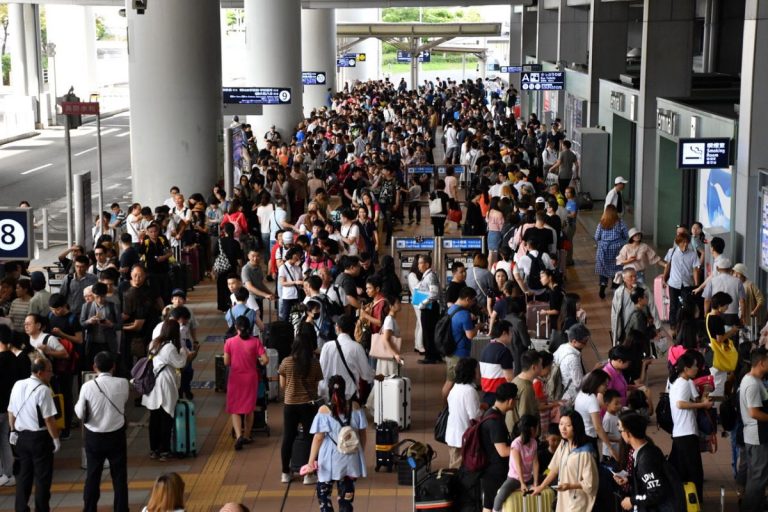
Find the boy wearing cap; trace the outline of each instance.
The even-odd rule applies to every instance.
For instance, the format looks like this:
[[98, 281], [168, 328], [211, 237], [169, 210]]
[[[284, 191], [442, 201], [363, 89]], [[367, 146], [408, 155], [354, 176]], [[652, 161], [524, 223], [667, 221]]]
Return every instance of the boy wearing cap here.
[[[191, 309], [186, 306], [186, 291], [177, 288], [172, 291], [171, 303], [164, 308], [162, 312], [162, 318], [167, 320], [171, 318], [172, 311], [177, 308], [184, 307], [189, 311], [189, 321], [183, 324], [180, 323], [180, 338], [183, 342], [188, 339], [192, 343], [197, 343], [197, 333], [198, 323]], [[190, 350], [191, 346], [186, 348]], [[161, 322], [158, 326], [162, 326]]]
[[623, 197], [621, 193], [628, 181], [620, 175], [614, 179], [614, 186], [607, 194], [605, 200], [604, 209], [610, 204], [614, 205], [618, 212], [619, 216], [622, 216], [624, 211], [623, 204]]

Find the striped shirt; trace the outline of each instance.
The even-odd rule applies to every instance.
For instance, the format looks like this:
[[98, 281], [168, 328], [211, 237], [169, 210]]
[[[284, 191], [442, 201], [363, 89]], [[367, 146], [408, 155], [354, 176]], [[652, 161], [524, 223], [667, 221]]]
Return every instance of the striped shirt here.
[[514, 364], [511, 352], [507, 346], [494, 340], [482, 350], [480, 361], [481, 387], [484, 392], [489, 393], [495, 393], [496, 389], [507, 380], [503, 370], [512, 370]]

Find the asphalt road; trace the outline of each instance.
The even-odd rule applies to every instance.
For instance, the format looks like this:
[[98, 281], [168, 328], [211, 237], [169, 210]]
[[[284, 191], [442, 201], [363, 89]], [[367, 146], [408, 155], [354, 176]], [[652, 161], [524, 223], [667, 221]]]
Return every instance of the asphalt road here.
[[[52, 221], [51, 240], [66, 239], [65, 207], [66, 187], [66, 154], [63, 128], [54, 128], [40, 131], [40, 135], [0, 146], [0, 206], [16, 207], [21, 200], [27, 200], [37, 212], [39, 208], [48, 207]], [[129, 113], [125, 112], [101, 120], [104, 203], [106, 210], [113, 201], [125, 206], [131, 202], [130, 140]], [[97, 213], [97, 174], [96, 127], [95, 122], [86, 124], [75, 130], [71, 130], [72, 164], [73, 175], [90, 170], [93, 195], [92, 212]]]

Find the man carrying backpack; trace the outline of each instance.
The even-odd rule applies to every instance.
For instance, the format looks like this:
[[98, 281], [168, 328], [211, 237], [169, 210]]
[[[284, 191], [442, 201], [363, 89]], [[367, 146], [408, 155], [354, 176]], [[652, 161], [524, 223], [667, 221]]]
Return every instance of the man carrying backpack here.
[[508, 412], [514, 409], [517, 396], [517, 387], [512, 383], [506, 382], [497, 387], [494, 405], [488, 409], [479, 421], [470, 425], [464, 435], [462, 450], [462, 465], [467, 471], [480, 473], [483, 501], [483, 512], [491, 512], [493, 508], [493, 502], [499, 488], [505, 481], [509, 470], [510, 442], [510, 435], [505, 422], [505, 417]]
[[562, 396], [550, 396], [550, 399], [555, 401], [561, 399], [568, 404], [572, 404], [578, 392], [585, 374], [581, 352], [588, 343], [591, 333], [583, 323], [576, 323], [567, 330], [569, 342], [560, 346], [555, 352], [552, 372], [550, 379], [560, 379], [562, 392]]
[[446, 380], [442, 389], [442, 396], [445, 401], [454, 384], [456, 366], [461, 358], [470, 357], [472, 340], [477, 335], [477, 328], [470, 311], [475, 304], [477, 293], [473, 288], [465, 287], [460, 292], [456, 303], [449, 308], [446, 315], [439, 321], [434, 332], [434, 340], [439, 352], [443, 354], [446, 365]]
[[543, 295], [548, 289], [541, 283], [540, 274], [542, 270], [546, 269], [555, 270], [551, 259], [547, 253], [540, 251], [536, 241], [532, 238], [526, 242], [527, 246], [527, 253], [523, 256], [518, 258], [517, 264], [513, 270], [513, 274], [519, 286], [527, 295], [535, 297]]

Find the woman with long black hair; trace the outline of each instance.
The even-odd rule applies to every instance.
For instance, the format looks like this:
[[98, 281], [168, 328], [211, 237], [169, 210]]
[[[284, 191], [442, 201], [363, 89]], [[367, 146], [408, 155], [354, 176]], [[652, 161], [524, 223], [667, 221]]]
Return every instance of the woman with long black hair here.
[[314, 436], [307, 466], [310, 472], [317, 472], [317, 493], [321, 512], [333, 511], [331, 497], [334, 482], [338, 488], [339, 512], [352, 512], [356, 479], [367, 475], [364, 457], [367, 421], [364, 412], [356, 401], [346, 399], [345, 380], [339, 374], [328, 378], [328, 404], [321, 407], [315, 417], [310, 431]]
[[[284, 406], [283, 410], [284, 426], [281, 454], [282, 472], [281, 479], [282, 483], [287, 483], [291, 480], [290, 465], [291, 452], [294, 441], [298, 434], [298, 425], [301, 424], [304, 433], [308, 435], [314, 418], [317, 412], [318, 384], [322, 379], [322, 372], [319, 362], [314, 353], [314, 344], [310, 334], [302, 331], [293, 342], [290, 355], [283, 360], [278, 370], [280, 385], [284, 392]], [[305, 484], [314, 483], [312, 476], [306, 476]]]

